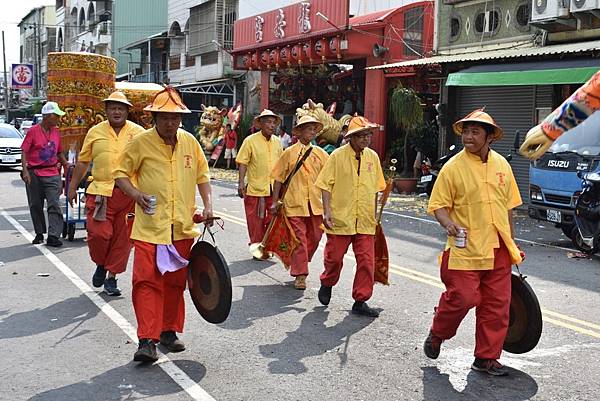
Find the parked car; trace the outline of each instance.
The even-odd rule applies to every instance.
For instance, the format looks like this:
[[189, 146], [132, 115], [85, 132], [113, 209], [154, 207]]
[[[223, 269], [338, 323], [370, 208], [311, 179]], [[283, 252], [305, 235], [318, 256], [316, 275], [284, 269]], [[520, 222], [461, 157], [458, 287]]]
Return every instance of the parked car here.
[[33, 126], [33, 121], [31, 120], [24, 120], [21, 122], [20, 131], [24, 137], [26, 135], [28, 130]]
[[0, 167], [13, 167], [21, 165], [21, 147], [24, 137], [15, 127], [9, 124], [0, 123]]
[[33, 123], [34, 125], [40, 123], [42, 121], [43, 117], [43, 115], [41, 114], [35, 114], [33, 117]]

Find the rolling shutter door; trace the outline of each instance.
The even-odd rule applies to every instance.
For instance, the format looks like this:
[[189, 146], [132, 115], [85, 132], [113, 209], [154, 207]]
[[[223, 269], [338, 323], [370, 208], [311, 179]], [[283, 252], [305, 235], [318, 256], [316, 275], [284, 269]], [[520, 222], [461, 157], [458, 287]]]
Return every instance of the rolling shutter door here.
[[498, 87], [459, 87], [457, 93], [457, 111], [459, 118], [478, 108], [485, 106], [485, 110], [491, 115], [504, 132], [504, 137], [498, 142], [491, 145], [494, 150], [503, 155], [512, 154], [512, 159], [510, 163], [517, 181], [523, 202], [527, 203], [529, 199], [528, 189], [529, 183], [529, 161], [518, 154], [513, 148], [516, 131], [520, 130], [521, 143], [530, 128], [534, 125], [535, 107], [552, 107], [552, 86], [500, 86]]

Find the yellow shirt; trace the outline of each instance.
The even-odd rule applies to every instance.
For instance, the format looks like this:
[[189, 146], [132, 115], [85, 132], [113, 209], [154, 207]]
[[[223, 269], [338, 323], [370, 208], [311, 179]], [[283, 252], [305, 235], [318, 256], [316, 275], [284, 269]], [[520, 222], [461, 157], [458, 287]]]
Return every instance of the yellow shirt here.
[[205, 156], [197, 140], [189, 133], [179, 128], [177, 134], [177, 143], [174, 149], [161, 139], [154, 127], [137, 136], [126, 146], [114, 178], [136, 177], [138, 190], [149, 195], [155, 195], [157, 199], [155, 215], [147, 215], [137, 203], [136, 212], [131, 238], [155, 244], [171, 244], [171, 231], [173, 240], [193, 238], [199, 235], [192, 218], [196, 208], [195, 200], [197, 184], [209, 182], [209, 170]]
[[455, 156], [442, 168], [434, 186], [428, 207], [428, 213], [433, 214], [436, 209], [447, 208], [451, 219], [467, 230], [467, 248], [455, 248], [454, 237], [449, 237], [445, 249], [451, 249], [449, 261], [449, 269], [458, 270], [491, 270], [494, 265], [494, 249], [500, 246], [498, 236], [499, 234], [508, 248], [513, 263], [521, 263], [521, 257], [512, 236], [507, 212], [523, 203], [510, 165], [503, 157], [493, 150], [489, 152], [487, 163], [483, 163], [478, 156], [464, 150]]
[[[321, 190], [314, 185], [320, 172], [329, 157], [329, 155], [321, 148], [317, 146], [312, 146], [312, 151], [296, 174], [292, 177], [283, 201], [287, 216], [293, 217], [298, 216], [309, 217], [311, 209], [314, 215], [323, 215], [323, 210], [321, 195]], [[275, 180], [283, 183], [310, 146], [312, 145], [305, 146], [299, 142], [286, 149], [276, 163], [271, 173], [271, 177]]]
[[354, 151], [349, 143], [333, 151], [318, 177], [316, 187], [331, 193], [331, 210], [334, 227], [332, 230], [326, 229], [326, 233], [341, 235], [368, 234], [374, 235], [376, 226], [375, 213], [375, 201], [377, 193], [385, 189], [386, 185], [378, 155], [372, 150], [366, 147], [362, 152], [360, 166], [360, 176], [357, 172], [359, 164]]
[[119, 158], [125, 147], [136, 135], [144, 131], [144, 128], [130, 121], [126, 121], [126, 123], [121, 129], [118, 136], [110, 125], [108, 121], [104, 121], [90, 128], [86, 135], [77, 160], [88, 163], [93, 162], [91, 173], [94, 179], [90, 184], [86, 191], [88, 194], [101, 195], [111, 197], [114, 186], [114, 170], [116, 169]]
[[275, 163], [283, 151], [279, 139], [276, 135], [272, 135], [269, 141], [263, 136], [261, 130], [245, 138], [236, 157], [236, 163], [247, 165], [246, 179], [247, 177], [247, 186], [246, 193], [251, 196], [255, 196], [262, 197], [271, 195], [271, 187], [273, 182], [270, 178], [270, 173]]

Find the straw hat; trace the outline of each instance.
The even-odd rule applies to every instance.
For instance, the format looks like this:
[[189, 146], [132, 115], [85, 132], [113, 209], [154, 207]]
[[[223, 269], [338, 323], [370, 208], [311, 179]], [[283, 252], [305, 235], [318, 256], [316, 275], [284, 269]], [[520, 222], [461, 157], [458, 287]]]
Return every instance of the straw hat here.
[[359, 116], [355, 116], [351, 118], [348, 124], [348, 130], [344, 136], [344, 139], [348, 139], [352, 135], [363, 131], [367, 131], [379, 127], [379, 125], [368, 121], [365, 117]]
[[120, 91], [115, 91], [110, 94], [108, 98], [104, 99], [103, 98], [103, 102], [115, 102], [124, 104], [130, 107], [134, 106], [128, 101], [128, 100], [124, 93]]
[[300, 117], [297, 122], [295, 126], [292, 130], [292, 133], [295, 135], [298, 129], [302, 126], [311, 123], [317, 124], [317, 128], [316, 132], [322, 131], [323, 125], [320, 121], [313, 117], [309, 115], [305, 115], [301, 117]]
[[174, 88], [170, 86], [166, 86], [163, 90], [157, 93], [152, 103], [144, 108], [144, 111], [156, 112], [175, 113], [191, 113], [191, 111], [186, 107], [181, 98], [177, 92]]
[[264, 109], [259, 115], [255, 117], [253, 121], [254, 125], [257, 125], [260, 121], [261, 118], [266, 117], [274, 117], [276, 118], [278, 122], [278, 126], [282, 121], [281, 117], [270, 110], [266, 109]]
[[496, 123], [490, 115], [484, 111], [484, 107], [473, 111], [463, 118], [453, 124], [453, 128], [456, 135], [460, 136], [462, 135], [463, 127], [465, 122], [474, 122], [489, 125], [494, 127], [493, 138], [493, 142], [501, 139], [503, 135], [503, 131]]

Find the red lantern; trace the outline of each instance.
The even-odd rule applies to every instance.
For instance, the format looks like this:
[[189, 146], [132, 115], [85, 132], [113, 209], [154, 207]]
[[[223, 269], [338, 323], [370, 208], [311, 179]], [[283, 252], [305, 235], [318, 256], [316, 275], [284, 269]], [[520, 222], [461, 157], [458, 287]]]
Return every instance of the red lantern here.
[[268, 67], [269, 65], [269, 51], [267, 50], [263, 51], [262, 50], [260, 57], [260, 61], [263, 66]]
[[324, 38], [317, 40], [314, 45], [314, 49], [317, 56], [321, 57], [321, 60], [324, 62], [329, 55], [330, 57], [331, 53], [329, 47], [328, 41]]
[[259, 62], [258, 64], [259, 57], [258, 52], [253, 52], [251, 58], [251, 70], [252, 68], [257, 69], [259, 69]]
[[279, 68], [280, 57], [278, 49], [274, 49], [270, 51], [269, 56], [269, 63], [270, 65], [274, 65], [277, 68]]
[[297, 44], [292, 47], [290, 52], [291, 54], [292, 59], [296, 61], [301, 66], [305, 58], [304, 55], [301, 44]]
[[302, 55], [303, 59], [308, 60], [311, 65], [315, 57], [315, 53], [313, 47], [313, 43], [314, 42], [311, 41], [303, 43], [302, 48]]
[[246, 54], [241, 57], [241, 62], [244, 68], [249, 69], [251, 69], [252, 68], [251, 63], [251, 54], [249, 53], [247, 54]]
[[281, 49], [280, 54], [280, 61], [289, 65], [291, 60], [290, 49], [291, 51], [290, 47], [285, 47]]
[[329, 41], [329, 49], [332, 54], [336, 54], [336, 55], [339, 61], [342, 57], [341, 56], [341, 49], [340, 47], [341, 39], [337, 36], [332, 38]]

